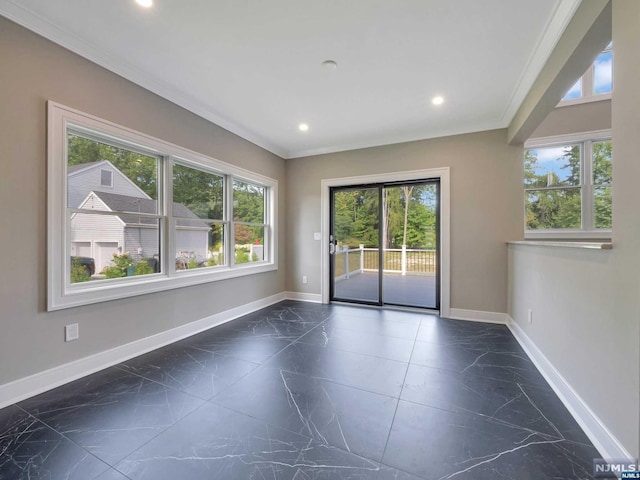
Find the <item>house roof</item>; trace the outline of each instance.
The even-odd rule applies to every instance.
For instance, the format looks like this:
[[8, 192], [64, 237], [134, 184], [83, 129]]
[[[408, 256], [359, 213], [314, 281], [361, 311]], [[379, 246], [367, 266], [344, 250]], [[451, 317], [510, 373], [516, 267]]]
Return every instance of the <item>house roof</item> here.
[[[91, 192], [101, 199], [110, 210], [121, 212], [133, 212], [117, 215], [125, 224], [139, 224], [154, 225], [157, 220], [147, 217], [140, 217], [134, 213], [157, 214], [157, 201], [153, 199], [143, 198], [103, 192]], [[208, 228], [207, 222], [201, 219], [182, 203], [173, 202], [173, 215], [177, 217], [182, 217], [177, 219], [177, 225], [181, 226], [199, 228]]]
[[73, 165], [67, 167], [67, 174], [69, 175], [93, 168], [99, 165], [106, 163], [111, 163], [107, 160], [103, 160], [101, 161], [97, 161], [79, 164]]

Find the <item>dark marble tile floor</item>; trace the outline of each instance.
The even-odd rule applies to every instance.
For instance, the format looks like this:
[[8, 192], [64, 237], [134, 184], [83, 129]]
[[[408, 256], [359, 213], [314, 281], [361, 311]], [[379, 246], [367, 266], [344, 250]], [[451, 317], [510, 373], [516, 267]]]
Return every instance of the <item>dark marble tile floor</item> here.
[[478, 480], [573, 480], [592, 479], [592, 459], [601, 457], [505, 326], [450, 320], [419, 313], [285, 301], [0, 410], [0, 480], [36, 479], [121, 480], [205, 479]]

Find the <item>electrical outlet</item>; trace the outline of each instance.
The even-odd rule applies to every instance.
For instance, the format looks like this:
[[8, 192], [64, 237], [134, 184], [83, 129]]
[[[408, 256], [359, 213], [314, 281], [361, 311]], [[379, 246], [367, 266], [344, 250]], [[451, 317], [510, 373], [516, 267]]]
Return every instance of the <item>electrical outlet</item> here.
[[303, 284], [307, 284], [308, 283], [308, 279], [306, 275], [302, 277]]
[[75, 324], [66, 325], [65, 328], [65, 342], [68, 342], [76, 340], [79, 338], [79, 326], [76, 322]]
[[532, 323], [533, 317], [533, 313], [532, 309], [528, 309], [528, 322], [531, 323]]
[[321, 233], [319, 232], [314, 232], [314, 240], [321, 240]]

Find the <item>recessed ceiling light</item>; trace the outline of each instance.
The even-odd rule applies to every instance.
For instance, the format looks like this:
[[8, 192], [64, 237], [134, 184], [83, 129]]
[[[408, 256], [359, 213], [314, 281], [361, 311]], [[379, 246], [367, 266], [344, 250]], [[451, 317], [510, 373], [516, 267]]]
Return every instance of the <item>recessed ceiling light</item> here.
[[153, 0], [136, 0], [136, 4], [137, 3], [141, 6], [146, 8], [150, 8], [153, 4]]
[[435, 105], [439, 105], [443, 104], [444, 100], [445, 99], [441, 96], [436, 96], [432, 98], [432, 104]]
[[300, 131], [301, 131], [305, 132], [309, 130], [309, 125], [305, 123], [301, 123], [298, 127]]

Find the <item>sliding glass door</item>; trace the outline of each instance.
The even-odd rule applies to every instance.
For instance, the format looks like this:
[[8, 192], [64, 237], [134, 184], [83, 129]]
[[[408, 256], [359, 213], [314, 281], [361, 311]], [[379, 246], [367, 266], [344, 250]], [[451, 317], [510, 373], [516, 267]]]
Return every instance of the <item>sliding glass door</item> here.
[[381, 301], [381, 287], [379, 266], [380, 218], [380, 188], [374, 187], [364, 187], [332, 189], [331, 194], [332, 215], [330, 244], [332, 299], [379, 305]]
[[411, 182], [335, 187], [331, 189], [330, 273], [331, 277], [331, 300], [378, 305], [393, 305], [434, 309], [439, 309], [439, 231], [439, 182], [435, 180], [419, 180]]

